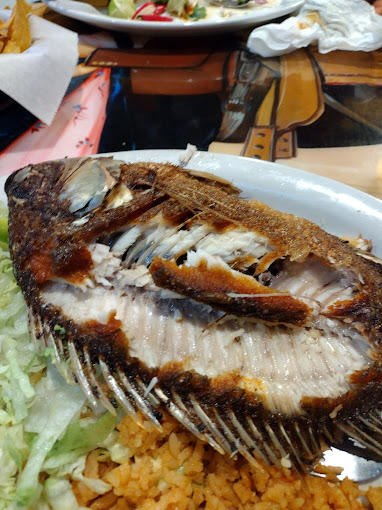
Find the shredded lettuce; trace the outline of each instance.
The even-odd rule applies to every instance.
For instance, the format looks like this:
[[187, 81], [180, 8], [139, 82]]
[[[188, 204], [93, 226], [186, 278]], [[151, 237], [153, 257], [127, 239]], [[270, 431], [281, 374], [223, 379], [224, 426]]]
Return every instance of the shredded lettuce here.
[[47, 508], [54, 510], [65, 510], [69, 509], [76, 510], [81, 508], [78, 504], [76, 499], [71, 489], [71, 485], [68, 479], [59, 477], [59, 478], [51, 476], [47, 481], [44, 486], [43, 496], [44, 496], [48, 504]]
[[70, 424], [61, 440], [57, 442], [51, 451], [50, 456], [66, 453], [76, 449], [78, 452], [89, 451], [100, 445], [109, 435], [115, 429], [116, 419], [111, 413], [106, 413], [96, 421], [91, 420], [86, 423], [86, 420], [78, 420], [74, 421]]
[[6, 211], [5, 206], [2, 205], [1, 208], [0, 213], [3, 217], [0, 217], [0, 242], [8, 244], [8, 223], [6, 215]]
[[79, 386], [71, 386], [62, 378], [53, 365], [48, 365], [47, 376], [40, 380], [37, 386], [35, 399], [25, 423], [25, 431], [30, 432], [35, 432], [36, 436], [32, 442], [30, 453], [26, 464], [18, 479], [16, 488], [15, 501], [20, 506], [30, 505], [38, 499], [40, 489], [38, 478], [45, 459], [57, 441], [74, 418], [78, 417], [85, 402], [85, 397]]
[[0, 204], [0, 349], [0, 460], [1, 464], [0, 477], [0, 509], [8, 509], [14, 500], [16, 489], [16, 478], [28, 454], [28, 446], [24, 438], [22, 422], [26, 417], [34, 396], [34, 390], [29, 377], [43, 369], [45, 365], [37, 355], [30, 341], [27, 327], [26, 308], [21, 292], [17, 286], [13, 274], [12, 265], [9, 256], [7, 243], [6, 208]]
[[169, 13], [174, 14], [180, 16], [184, 11], [186, 3], [187, 5], [187, 0], [168, 0], [167, 5], [167, 9]]
[[72, 491], [70, 480], [80, 480], [97, 493], [104, 494], [112, 488], [105, 482], [86, 478], [83, 474], [87, 453], [95, 448], [100, 448], [101, 455], [120, 461], [126, 457], [125, 447], [118, 443], [118, 434], [115, 430], [116, 418], [103, 410], [94, 410], [92, 417], [82, 418], [81, 412], [85, 409], [85, 398], [79, 387], [68, 384], [49, 361], [49, 352], [39, 353], [31, 341], [28, 332], [26, 306], [21, 292], [16, 283], [8, 250], [7, 209], [0, 202], [0, 466], [0, 510], [81, 510]]

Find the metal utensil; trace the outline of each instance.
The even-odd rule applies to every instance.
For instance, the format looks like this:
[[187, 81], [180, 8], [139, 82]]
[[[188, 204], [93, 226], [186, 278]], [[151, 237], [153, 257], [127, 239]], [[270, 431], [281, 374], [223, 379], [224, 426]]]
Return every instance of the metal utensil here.
[[341, 480], [347, 477], [355, 482], [362, 483], [370, 482], [382, 474], [382, 463], [364, 458], [336, 448], [331, 448], [324, 453], [324, 460], [320, 463], [326, 466], [331, 466], [340, 467], [343, 469], [341, 473], [338, 477]]

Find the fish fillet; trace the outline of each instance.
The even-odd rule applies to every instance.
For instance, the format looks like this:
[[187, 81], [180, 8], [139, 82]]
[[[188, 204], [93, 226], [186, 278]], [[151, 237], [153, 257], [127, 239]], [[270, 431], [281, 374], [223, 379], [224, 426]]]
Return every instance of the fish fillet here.
[[304, 468], [316, 460], [324, 447], [349, 436], [381, 456], [381, 387], [382, 267], [375, 257], [328, 233], [307, 220], [277, 211], [260, 202], [242, 200], [236, 187], [216, 177], [189, 172], [169, 164], [147, 163], [128, 164], [108, 158], [79, 158], [32, 165], [15, 172], [7, 180], [10, 246], [15, 273], [28, 305], [32, 335], [39, 345], [52, 347], [59, 367], [68, 379], [79, 383], [93, 405], [100, 400], [112, 413], [118, 404], [133, 415], [139, 408], [160, 428], [161, 410], [166, 409], [196, 435], [230, 456], [240, 453], [253, 463], [260, 458], [271, 463]]

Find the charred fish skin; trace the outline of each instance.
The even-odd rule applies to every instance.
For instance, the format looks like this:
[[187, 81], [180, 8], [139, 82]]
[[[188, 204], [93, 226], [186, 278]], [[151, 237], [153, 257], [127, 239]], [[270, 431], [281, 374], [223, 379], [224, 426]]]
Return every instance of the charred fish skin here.
[[25, 167], [10, 176], [6, 184], [9, 206], [10, 249], [16, 277], [28, 304], [31, 335], [39, 345], [52, 347], [58, 365], [68, 379], [79, 383], [93, 405], [100, 400], [111, 412], [118, 403], [132, 415], [140, 408], [159, 428], [163, 406], [196, 435], [230, 456], [241, 452], [251, 463], [258, 459], [302, 469], [317, 459], [325, 445], [336, 443], [345, 433], [381, 456], [382, 398], [381, 384], [382, 272], [378, 259], [366, 253], [359, 254], [352, 247], [307, 220], [279, 212], [259, 202], [242, 200], [234, 186], [213, 176], [195, 174], [169, 164], [147, 163], [130, 164], [103, 157], [67, 159]]

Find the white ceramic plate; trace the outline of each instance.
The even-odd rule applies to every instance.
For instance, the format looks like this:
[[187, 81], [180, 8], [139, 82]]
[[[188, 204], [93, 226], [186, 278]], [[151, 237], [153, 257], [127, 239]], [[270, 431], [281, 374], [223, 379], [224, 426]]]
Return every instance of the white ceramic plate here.
[[[185, 167], [190, 169], [207, 172], [218, 175], [232, 182], [242, 190], [242, 195], [246, 198], [255, 198], [283, 212], [289, 212], [311, 220], [329, 232], [339, 236], [362, 237], [373, 240], [373, 253], [382, 257], [382, 201], [346, 185], [324, 177], [278, 164], [242, 157], [206, 152], [197, 152]], [[136, 162], [143, 161], [179, 163], [179, 156], [184, 152], [180, 150], [139, 150], [112, 154], [116, 159], [122, 159], [128, 162]]]
[[226, 32], [232, 32], [240, 29], [258, 25], [264, 22], [292, 13], [303, 5], [304, 0], [280, 0], [276, 6], [268, 7], [261, 6], [249, 8], [230, 10], [230, 15], [224, 17], [220, 16], [220, 7], [211, 7], [210, 17], [204, 20], [196, 21], [187, 21], [175, 20], [171, 22], [152, 22], [113, 18], [108, 16], [105, 9], [98, 9], [97, 13], [94, 8], [81, 2], [68, 2], [57, 0], [43, 0], [54, 11], [67, 16], [105, 29], [149, 36], [175, 36], [198, 35], [208, 35]]
[[[196, 152], [185, 168], [216, 174], [232, 182], [242, 190], [242, 195], [246, 198], [255, 198], [283, 212], [289, 212], [308, 219], [335, 235], [355, 237], [362, 236], [373, 241], [373, 253], [382, 258], [382, 201], [362, 192], [333, 180], [278, 164], [242, 157], [206, 152]], [[157, 162], [168, 162], [179, 165], [181, 155], [185, 151], [177, 150], [139, 150], [107, 154], [131, 163], [140, 161]], [[0, 179], [0, 200], [5, 200], [4, 188], [5, 177]]]
[[[242, 190], [243, 197], [250, 199], [256, 198], [281, 211], [295, 214], [313, 221], [329, 232], [341, 236], [357, 237], [361, 234], [364, 238], [373, 240], [375, 254], [382, 257], [382, 201], [346, 185], [320, 176], [278, 164], [241, 157], [205, 152], [197, 152], [185, 167], [191, 169], [218, 175], [232, 182]], [[185, 152], [180, 150], [139, 150], [133, 151], [105, 154], [129, 163], [142, 162], [168, 162], [174, 164], [180, 164], [180, 156]], [[327, 465], [347, 466], [347, 475], [351, 478], [358, 465], [354, 457], [344, 454], [336, 451], [327, 457]], [[0, 201], [5, 201], [4, 184], [7, 177], [0, 177]], [[372, 485], [380, 486], [382, 482], [379, 477]]]

